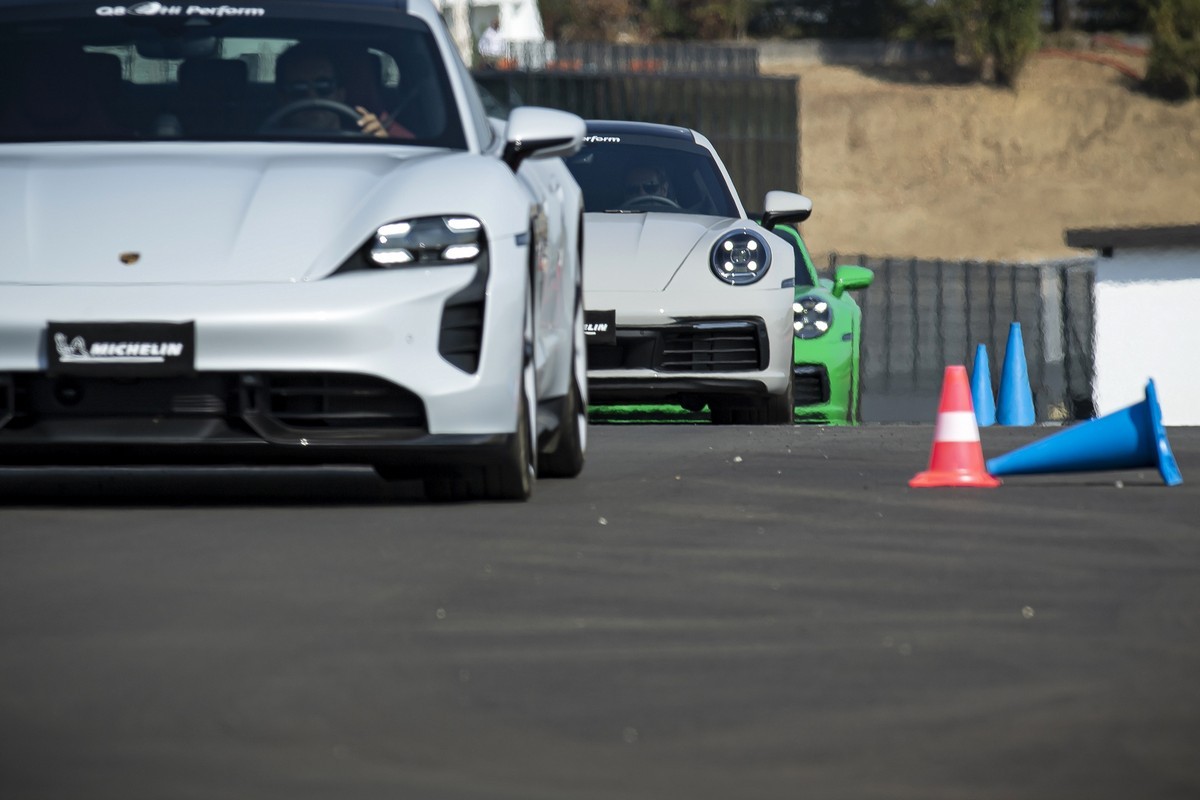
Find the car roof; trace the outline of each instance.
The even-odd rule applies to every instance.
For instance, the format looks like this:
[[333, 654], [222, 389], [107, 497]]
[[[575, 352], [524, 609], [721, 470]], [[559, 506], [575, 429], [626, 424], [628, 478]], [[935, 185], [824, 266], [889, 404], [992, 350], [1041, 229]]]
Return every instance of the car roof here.
[[666, 124], [631, 121], [605, 120], [586, 120], [588, 135], [629, 135], [654, 136], [692, 142], [696, 141], [695, 132], [689, 128]]

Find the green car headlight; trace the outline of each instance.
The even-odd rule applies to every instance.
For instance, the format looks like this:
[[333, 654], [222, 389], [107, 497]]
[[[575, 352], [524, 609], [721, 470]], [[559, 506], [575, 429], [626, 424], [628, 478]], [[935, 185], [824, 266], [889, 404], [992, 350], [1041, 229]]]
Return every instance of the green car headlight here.
[[793, 325], [795, 337], [804, 340], [819, 338], [831, 329], [833, 321], [833, 313], [832, 308], [828, 301], [821, 297], [809, 295], [800, 298], [793, 303], [794, 320]]
[[486, 245], [482, 225], [477, 218], [466, 216], [444, 216], [419, 218], [394, 222], [380, 226], [366, 254], [372, 266], [383, 268], [392, 268], [421, 265], [471, 263], [484, 251]]

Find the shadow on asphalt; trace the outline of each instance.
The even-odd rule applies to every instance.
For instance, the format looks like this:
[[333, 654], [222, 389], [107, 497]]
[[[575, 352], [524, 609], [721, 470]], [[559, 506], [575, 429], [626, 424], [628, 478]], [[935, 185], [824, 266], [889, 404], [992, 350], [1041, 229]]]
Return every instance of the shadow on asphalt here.
[[178, 507], [223, 505], [228, 506], [355, 506], [381, 504], [426, 503], [420, 481], [383, 481], [368, 467], [169, 467], [38, 467], [34, 468], [0, 468], [0, 507]]

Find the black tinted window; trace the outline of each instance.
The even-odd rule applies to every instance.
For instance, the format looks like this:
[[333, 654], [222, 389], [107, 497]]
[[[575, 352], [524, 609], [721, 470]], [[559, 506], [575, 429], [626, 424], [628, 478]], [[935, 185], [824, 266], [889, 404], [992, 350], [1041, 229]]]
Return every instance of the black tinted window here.
[[[430, 31], [414, 18], [395, 26], [262, 15], [222, 19], [115, 16], [37, 21], [0, 19], [0, 72], [4, 77], [0, 103], [0, 139], [12, 141], [189, 139], [210, 140], [332, 140], [370, 144], [386, 141], [456, 148], [465, 148], [465, 137], [442, 62]], [[385, 126], [389, 137], [361, 136], [356, 108], [374, 114]], [[299, 107], [281, 117], [276, 113], [298, 103]]]
[[[706, 149], [694, 143], [640, 136], [620, 138], [619, 142], [608, 141], [587, 143], [579, 153], [568, 159], [567, 164], [583, 191], [586, 212], [617, 211], [654, 211], [736, 217], [740, 215], [718, 166]], [[666, 199], [658, 202], [644, 199], [655, 195]]]

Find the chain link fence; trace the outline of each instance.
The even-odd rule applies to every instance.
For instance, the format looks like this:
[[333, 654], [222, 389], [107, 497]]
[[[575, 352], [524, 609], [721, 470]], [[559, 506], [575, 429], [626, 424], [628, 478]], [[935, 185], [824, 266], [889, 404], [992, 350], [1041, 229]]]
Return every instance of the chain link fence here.
[[510, 68], [533, 71], [583, 72], [588, 73], [622, 71], [667, 74], [693, 74], [737, 76], [757, 75], [759, 71], [759, 48], [755, 45], [738, 45], [679, 42], [636, 43], [622, 44], [599, 42], [546, 42], [514, 42], [505, 44], [505, 56], [497, 63]]
[[1094, 259], [1084, 258], [1033, 263], [935, 261], [834, 255], [830, 254], [829, 269], [839, 263], [856, 263], [875, 270], [875, 283], [858, 297], [863, 313], [862, 361], [863, 415], [865, 421], [927, 422], [935, 418], [946, 364], [962, 364], [972, 371], [978, 344], [987, 345], [993, 390], [999, 390], [1011, 323], [1020, 323], [1029, 380], [1038, 421], [1086, 419], [1093, 416], [1093, 379]]

